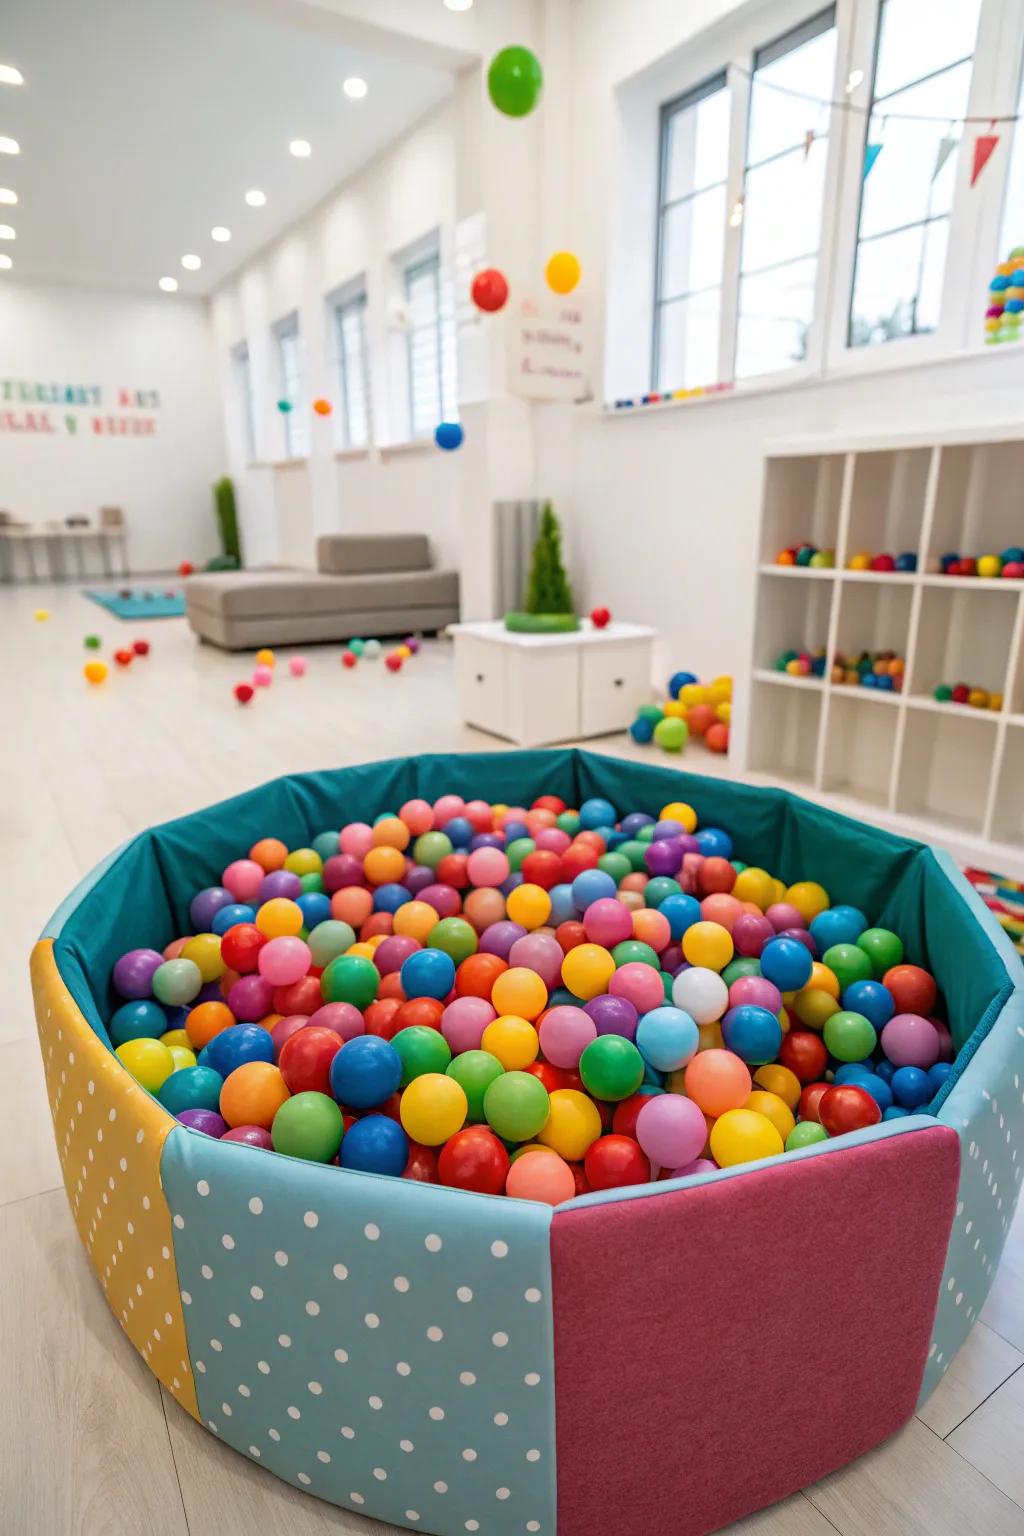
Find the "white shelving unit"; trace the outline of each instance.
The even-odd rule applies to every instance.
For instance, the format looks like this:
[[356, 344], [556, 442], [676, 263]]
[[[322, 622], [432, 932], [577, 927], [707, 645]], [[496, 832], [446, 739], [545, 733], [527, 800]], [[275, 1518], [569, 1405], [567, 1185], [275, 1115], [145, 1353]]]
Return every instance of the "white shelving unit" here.
[[[956, 857], [1022, 879], [1024, 870], [1024, 582], [943, 576], [939, 557], [948, 550], [977, 555], [1024, 543], [1024, 424], [1002, 423], [980, 427], [854, 439], [836, 436], [787, 440], [770, 446], [765, 460], [752, 656], [734, 714], [733, 753], [738, 770], [950, 849]], [[773, 661], [783, 649], [823, 647], [831, 660], [836, 651], [893, 649], [906, 659], [903, 693], [885, 693], [810, 677], [774, 672]], [[961, 681], [1004, 694], [1002, 711], [981, 711], [933, 699], [936, 684]], [[845, 562], [859, 550], [916, 553], [915, 573], [849, 571]], [[774, 565], [778, 550], [805, 540], [837, 551], [834, 570]]]

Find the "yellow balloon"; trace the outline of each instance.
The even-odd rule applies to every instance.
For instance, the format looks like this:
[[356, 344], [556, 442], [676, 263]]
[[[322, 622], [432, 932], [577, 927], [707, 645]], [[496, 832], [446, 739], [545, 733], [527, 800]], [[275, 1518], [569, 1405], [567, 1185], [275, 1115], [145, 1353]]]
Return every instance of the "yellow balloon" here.
[[176, 1045], [169, 1047], [174, 1063], [174, 1070], [176, 1071], [195, 1066], [197, 1062], [196, 1054], [189, 1048]]
[[784, 1099], [773, 1092], [765, 1090], [755, 1090], [749, 1096], [745, 1107], [767, 1118], [778, 1132], [784, 1143], [795, 1125], [795, 1116]]
[[788, 1068], [777, 1063], [770, 1063], [760, 1067], [755, 1071], [753, 1080], [759, 1087], [780, 1098], [795, 1115], [802, 1089], [802, 1085], [798, 1077]]
[[114, 1052], [121, 1063], [141, 1085], [151, 1093], [155, 1094], [174, 1070], [174, 1060], [170, 1049], [160, 1041], [148, 1038], [142, 1038], [126, 1042]]
[[838, 1001], [840, 997], [840, 987], [838, 979], [830, 967], [819, 961], [813, 961], [811, 976], [804, 989], [815, 988], [825, 991]]
[[737, 875], [732, 894], [738, 901], [751, 901], [764, 912], [774, 899], [774, 885], [772, 877], [764, 870], [755, 866], [749, 866]]
[[536, 884], [525, 883], [511, 890], [506, 901], [507, 918], [531, 931], [545, 924], [551, 912], [551, 900], [548, 892]]
[[304, 924], [304, 917], [301, 909], [296, 902], [284, 897], [275, 897], [266, 902], [258, 909], [255, 920], [255, 926], [268, 939], [283, 936], [298, 936]]
[[551, 289], [558, 294], [568, 294], [578, 285], [581, 275], [581, 264], [574, 253], [567, 251], [558, 251], [549, 258], [545, 270], [546, 281]]
[[701, 921], [691, 925], [683, 935], [682, 944], [684, 957], [692, 966], [705, 967], [720, 973], [733, 957], [734, 947], [731, 933], [721, 925], [710, 921]]
[[819, 883], [811, 881], [802, 881], [790, 886], [786, 892], [784, 899], [797, 908], [807, 924], [831, 905], [828, 892]]
[[516, 1015], [506, 1014], [492, 1020], [485, 1029], [481, 1038], [481, 1049], [495, 1056], [507, 1071], [523, 1071], [535, 1061], [539, 1053], [539, 1039], [537, 1031], [529, 1021]]
[[182, 948], [180, 958], [192, 960], [198, 967], [204, 984], [217, 980], [223, 975], [227, 968], [221, 956], [221, 941], [218, 935], [211, 933], [203, 933], [189, 938]]
[[185, 1028], [171, 1030], [159, 1037], [161, 1043], [169, 1048], [182, 1047], [192, 1050], [192, 1043]]
[[784, 1149], [783, 1139], [774, 1125], [765, 1116], [747, 1108], [728, 1110], [716, 1120], [710, 1134], [710, 1148], [713, 1159], [722, 1168], [759, 1160], [782, 1153]]
[[299, 876], [322, 873], [323, 861], [321, 857], [314, 849], [306, 847], [297, 849], [288, 854], [284, 863], [284, 869]]
[[611, 953], [603, 947], [592, 943], [585, 943], [570, 949], [563, 959], [561, 973], [563, 982], [571, 993], [585, 1001], [604, 993], [616, 967]]
[[661, 808], [659, 820], [669, 820], [678, 822], [683, 826], [685, 834], [693, 834], [697, 826], [697, 815], [693, 808], [685, 802], [671, 802]]
[[706, 702], [706, 690], [702, 684], [685, 684], [680, 690], [678, 697], [680, 702], [687, 708]]
[[345, 953], [349, 956], [356, 956], [368, 959], [372, 961], [374, 957], [375, 949], [373, 945], [368, 941], [359, 941], [352, 945]]
[[411, 1139], [424, 1145], [437, 1146], [445, 1142], [461, 1128], [465, 1121], [468, 1110], [468, 1102], [464, 1090], [454, 1079], [440, 1073], [426, 1073], [410, 1082], [403, 1092], [400, 1105], [400, 1115], [402, 1126]]
[[537, 1138], [568, 1161], [580, 1161], [588, 1149], [601, 1136], [601, 1118], [595, 1103], [588, 1095], [573, 1089], [556, 1089], [550, 1096], [550, 1111], [548, 1119]]

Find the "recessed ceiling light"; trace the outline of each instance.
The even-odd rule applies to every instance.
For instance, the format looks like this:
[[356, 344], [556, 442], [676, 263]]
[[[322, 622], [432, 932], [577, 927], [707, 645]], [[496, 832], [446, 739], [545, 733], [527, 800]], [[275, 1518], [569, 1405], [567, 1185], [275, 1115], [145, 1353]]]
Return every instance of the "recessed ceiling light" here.
[[18, 196], [12, 189], [0, 187], [0, 205], [8, 205], [12, 206], [18, 204]]
[[12, 268], [13, 264], [12, 258], [5, 254], [0, 254], [0, 269], [4, 270], [8, 270]]
[[258, 189], [251, 189], [245, 193], [245, 201], [248, 206], [253, 207], [261, 207], [265, 206], [267, 199], [266, 194], [262, 191]]
[[20, 85], [24, 83], [22, 74], [15, 66], [3, 64], [0, 64], [0, 83], [11, 85]]
[[178, 282], [176, 278], [169, 276], [164, 276], [159, 279], [158, 287], [164, 292], [171, 293], [178, 291]]
[[191, 271], [200, 270], [202, 263], [200, 256], [193, 254], [186, 254], [181, 259], [181, 264], [184, 269]]
[[444, 0], [445, 6], [450, 10], [456, 12], [464, 12], [469, 10], [472, 6], [474, 0]]
[[5, 136], [0, 136], [0, 153], [15, 155], [20, 154], [20, 145], [15, 139]]
[[290, 142], [289, 146], [289, 150], [292, 155], [297, 158], [305, 158], [310, 156], [311, 152], [311, 146], [308, 141], [301, 139], [295, 139]]
[[364, 98], [368, 92], [368, 87], [366, 81], [360, 77], [353, 76], [345, 79], [343, 85], [344, 92], [350, 99], [357, 100]]
[[231, 240], [231, 231], [223, 226], [214, 226], [211, 230], [211, 238], [216, 242], [223, 243]]
[[0, 239], [7, 240], [12, 240], [16, 239], [16, 233], [13, 227], [7, 224], [0, 224]]

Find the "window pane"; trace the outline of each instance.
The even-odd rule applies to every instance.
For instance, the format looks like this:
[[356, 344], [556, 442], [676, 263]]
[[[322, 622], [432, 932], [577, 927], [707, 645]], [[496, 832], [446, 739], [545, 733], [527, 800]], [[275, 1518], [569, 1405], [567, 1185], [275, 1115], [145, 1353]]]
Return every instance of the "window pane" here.
[[833, 27], [755, 71], [752, 81], [748, 138], [748, 165], [755, 165], [787, 148], [802, 146], [809, 128], [820, 128], [825, 133], [828, 121], [816, 122], [827, 110], [801, 98], [784, 94], [778, 87], [801, 92], [821, 100], [829, 100], [833, 94], [837, 32]]
[[721, 290], [716, 289], [665, 304], [660, 309], [658, 318], [659, 332], [657, 390], [671, 390], [715, 382], [719, 376], [719, 342], [721, 307]]
[[874, 90], [875, 98], [885, 96], [912, 81], [919, 80], [955, 62], [973, 56], [979, 20], [981, 0], [908, 0], [883, 0], [880, 27], [877, 70]]
[[[933, 179], [942, 141], [947, 134], [959, 138], [960, 126], [941, 122], [909, 122], [891, 118], [883, 124], [877, 112], [870, 127], [870, 138], [883, 146], [863, 186], [860, 238], [921, 220], [934, 214], [948, 212], [952, 202], [958, 151], [949, 155], [939, 176]], [[891, 97], [885, 105], [894, 111], [953, 118], [966, 112], [972, 65], [966, 63]]]
[[805, 355], [807, 336], [813, 316], [817, 267], [817, 257], [789, 263], [764, 274], [743, 277], [740, 285], [736, 364], [734, 373], [740, 378], [782, 370], [802, 360]]
[[882, 342], [913, 333], [916, 328], [915, 318], [924, 251], [925, 226], [917, 226], [865, 242], [859, 247], [850, 332], [850, 344], [855, 346]]
[[338, 307], [336, 314], [338, 331], [339, 365], [343, 411], [342, 424], [344, 441], [347, 447], [363, 447], [369, 443], [369, 402], [368, 363], [365, 334], [366, 299], [361, 295]]
[[660, 298], [667, 298], [716, 285], [721, 282], [725, 229], [726, 189], [720, 186], [701, 193], [667, 210], [663, 216], [661, 265], [659, 282]]
[[949, 219], [944, 219], [926, 225], [924, 237], [924, 249], [921, 276], [916, 309], [916, 331], [932, 331], [937, 327], [940, 315], [943, 280], [949, 233]]
[[[1013, 127], [1013, 142], [1005, 198], [1002, 230], [998, 252], [992, 263], [993, 271], [996, 264], [1005, 260], [1011, 251], [1019, 246], [1024, 246], [1024, 120], [1019, 120]], [[1024, 76], [1022, 76], [1021, 89], [1018, 104], [1018, 113], [1024, 119]], [[1008, 130], [1010, 125], [1004, 125]]]
[[291, 403], [291, 410], [283, 414], [285, 450], [288, 457], [304, 457], [308, 453], [309, 439], [308, 410], [301, 343], [297, 325], [293, 322], [278, 332], [278, 347], [282, 396]]
[[743, 232], [742, 271], [761, 270], [796, 257], [815, 254], [820, 242], [825, 174], [828, 152], [827, 141], [816, 141], [807, 156], [802, 147], [747, 172]]
[[724, 86], [690, 106], [681, 108], [672, 113], [665, 126], [665, 159], [662, 201], [667, 203], [726, 179], [728, 158], [729, 120], [729, 92]]

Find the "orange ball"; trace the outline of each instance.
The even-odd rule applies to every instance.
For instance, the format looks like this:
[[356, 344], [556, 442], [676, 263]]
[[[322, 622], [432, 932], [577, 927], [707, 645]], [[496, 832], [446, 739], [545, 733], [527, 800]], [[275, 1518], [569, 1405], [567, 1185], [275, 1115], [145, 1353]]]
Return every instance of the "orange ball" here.
[[501, 973], [496, 979], [492, 988], [491, 1001], [499, 1015], [515, 1015], [533, 1022], [546, 1006], [548, 997], [547, 988], [539, 975], [526, 967], [512, 967]]
[[363, 859], [363, 867], [365, 875], [372, 885], [381, 885], [389, 883], [399, 883], [406, 871], [406, 863], [403, 853], [396, 847], [386, 845], [371, 847]]
[[268, 837], [257, 841], [249, 851], [248, 857], [260, 865], [267, 873], [282, 869], [288, 854], [288, 850], [285, 844], [278, 839]]
[[705, 858], [697, 870], [697, 885], [701, 895], [732, 892], [737, 878], [737, 872], [728, 860], [719, 856], [711, 856]]
[[645, 905], [645, 899], [643, 894], [636, 890], [620, 890], [616, 898], [631, 912], [640, 911]]
[[537, 831], [554, 826], [556, 821], [555, 813], [549, 809], [541, 807], [530, 810], [526, 817], [526, 825], [531, 836], [535, 836]]
[[424, 944], [439, 920], [438, 911], [428, 903], [415, 900], [400, 906], [393, 916], [393, 932], [398, 935], [414, 938]]
[[164, 948], [163, 953], [164, 960], [167, 961], [179, 958], [184, 947], [188, 940], [187, 936], [173, 940]]
[[236, 1021], [234, 1015], [224, 1002], [207, 1001], [191, 1009], [185, 1019], [185, 1028], [191, 1043], [197, 1050], [202, 1049], [221, 1031], [234, 1025]]
[[493, 923], [504, 919], [506, 911], [505, 896], [495, 888], [480, 888], [470, 891], [465, 897], [462, 915], [470, 922], [478, 934], [482, 934], [485, 929]]
[[349, 886], [335, 891], [331, 898], [331, 913], [333, 919], [346, 922], [356, 931], [373, 911], [373, 896], [365, 887]]
[[838, 1001], [840, 997], [840, 984], [834, 972], [820, 961], [813, 961], [811, 976], [802, 991], [814, 989], [825, 992]]
[[715, 892], [705, 897], [701, 903], [701, 916], [704, 921], [717, 923], [731, 934], [734, 924], [743, 913], [742, 904], [732, 895], [722, 892]]
[[630, 892], [643, 893], [650, 878], [649, 874], [642, 872], [632, 872], [621, 879], [618, 889], [620, 894], [624, 892]]
[[398, 816], [390, 816], [376, 823], [372, 829], [372, 846], [377, 847], [388, 847], [402, 851], [408, 846], [411, 834], [407, 825]]
[[499, 956], [484, 952], [477, 952], [463, 960], [456, 970], [455, 989], [458, 996], [473, 996], [489, 1001], [496, 981], [500, 975], [509, 969], [507, 962]]
[[556, 1206], [573, 1198], [575, 1194], [575, 1179], [569, 1164], [554, 1152], [537, 1149], [519, 1157], [510, 1166], [506, 1181], [506, 1194], [514, 1198], [531, 1200]]
[[686, 721], [691, 736], [703, 737], [706, 733], [716, 722], [715, 706], [701, 703], [693, 705], [687, 710]]
[[721, 721], [717, 721], [709, 726], [705, 734], [705, 743], [712, 752], [724, 754], [728, 751], [730, 729], [729, 724]]
[[752, 1089], [751, 1073], [740, 1057], [727, 1050], [709, 1049], [698, 1053], [685, 1068], [685, 1092], [706, 1115], [716, 1118], [729, 1110], [744, 1107]]
[[632, 913], [633, 937], [649, 945], [659, 954], [667, 947], [671, 940], [671, 931], [669, 921], [657, 909], [641, 908]]
[[276, 1112], [291, 1095], [277, 1066], [266, 1062], [248, 1062], [237, 1068], [224, 1081], [220, 1096], [220, 1113], [232, 1128], [241, 1125], [256, 1125], [270, 1130]]
[[266, 902], [258, 909], [255, 919], [255, 926], [268, 939], [285, 936], [297, 937], [305, 923], [302, 910], [296, 903], [285, 897], [276, 897]]

